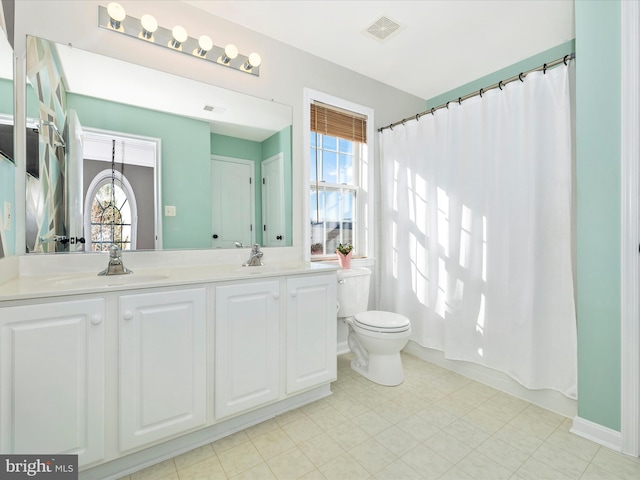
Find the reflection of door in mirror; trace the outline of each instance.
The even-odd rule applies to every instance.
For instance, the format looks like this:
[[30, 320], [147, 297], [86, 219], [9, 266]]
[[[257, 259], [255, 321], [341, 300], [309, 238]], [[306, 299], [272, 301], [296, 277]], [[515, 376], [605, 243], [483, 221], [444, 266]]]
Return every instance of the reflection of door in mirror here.
[[82, 194], [84, 206], [84, 229], [86, 241], [86, 251], [106, 251], [113, 242], [124, 250], [162, 248], [160, 217], [156, 215], [159, 203], [158, 164], [159, 139], [136, 137], [93, 129], [85, 129], [83, 136], [83, 189]]
[[213, 248], [233, 248], [237, 242], [248, 247], [255, 243], [254, 215], [255, 209], [253, 180], [254, 176], [254, 161], [213, 155], [211, 164], [212, 184], [212, 240], [211, 244]]
[[263, 246], [268, 247], [285, 246], [285, 227], [284, 223], [285, 219], [284, 180], [284, 158], [283, 153], [280, 153], [267, 159], [262, 162], [262, 199], [263, 241]]

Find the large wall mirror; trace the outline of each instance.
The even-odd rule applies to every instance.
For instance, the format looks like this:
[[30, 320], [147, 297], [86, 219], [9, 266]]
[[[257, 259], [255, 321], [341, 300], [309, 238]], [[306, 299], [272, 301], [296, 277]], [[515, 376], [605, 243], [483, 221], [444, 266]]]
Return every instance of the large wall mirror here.
[[14, 211], [16, 166], [14, 160], [13, 129], [13, 51], [4, 32], [4, 16], [1, 4], [0, 7], [0, 24], [3, 28], [0, 31], [0, 258], [15, 254], [15, 230]]
[[291, 182], [291, 107], [33, 37], [27, 37], [27, 160], [26, 243], [28, 252], [92, 251], [105, 250], [112, 242], [131, 250], [160, 249], [235, 248], [239, 245], [288, 246], [292, 245]]

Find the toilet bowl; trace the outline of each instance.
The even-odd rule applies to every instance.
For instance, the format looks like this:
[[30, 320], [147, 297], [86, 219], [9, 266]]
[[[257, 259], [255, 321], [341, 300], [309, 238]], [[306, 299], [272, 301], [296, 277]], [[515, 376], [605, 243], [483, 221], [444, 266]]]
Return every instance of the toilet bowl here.
[[400, 353], [410, 338], [411, 328], [409, 319], [396, 313], [384, 311], [367, 311], [369, 286], [371, 271], [363, 267], [337, 271], [338, 283], [337, 295], [338, 299], [338, 318], [345, 322], [349, 328], [348, 341], [349, 347], [356, 357], [351, 363], [351, 369], [375, 383], [387, 386], [395, 386], [401, 384], [404, 378]]

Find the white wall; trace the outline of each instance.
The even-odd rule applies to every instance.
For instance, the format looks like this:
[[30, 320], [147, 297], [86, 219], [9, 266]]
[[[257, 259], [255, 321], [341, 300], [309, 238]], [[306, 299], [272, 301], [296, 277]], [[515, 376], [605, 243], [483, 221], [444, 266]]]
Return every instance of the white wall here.
[[[307, 87], [372, 108], [375, 112], [376, 128], [424, 110], [425, 100], [403, 92], [250, 30], [177, 1], [119, 1], [130, 15], [139, 18], [145, 13], [153, 13], [161, 26], [170, 27], [180, 24], [194, 37], [207, 33], [218, 46], [234, 42], [242, 54], [258, 51], [263, 59], [259, 77], [248, 75], [163, 49], [97, 27], [98, 5], [106, 6], [107, 1], [84, 0], [80, 1], [18, 0], [16, 4], [15, 25], [15, 54], [24, 57], [26, 35], [32, 35], [131, 62], [293, 106], [293, 244], [299, 248], [302, 244], [303, 225], [302, 196], [307, 194], [307, 180], [302, 178], [303, 140], [302, 122], [303, 108], [303, 88]], [[376, 151], [375, 160], [379, 158]]]

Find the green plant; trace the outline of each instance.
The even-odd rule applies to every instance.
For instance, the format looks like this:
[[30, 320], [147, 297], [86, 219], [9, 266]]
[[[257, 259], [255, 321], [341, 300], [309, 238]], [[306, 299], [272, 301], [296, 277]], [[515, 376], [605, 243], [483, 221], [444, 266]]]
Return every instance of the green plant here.
[[342, 254], [345, 255], [352, 251], [353, 247], [354, 246], [350, 243], [348, 243], [344, 245], [341, 243], [340, 243], [337, 248], [337, 251]]

